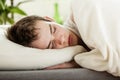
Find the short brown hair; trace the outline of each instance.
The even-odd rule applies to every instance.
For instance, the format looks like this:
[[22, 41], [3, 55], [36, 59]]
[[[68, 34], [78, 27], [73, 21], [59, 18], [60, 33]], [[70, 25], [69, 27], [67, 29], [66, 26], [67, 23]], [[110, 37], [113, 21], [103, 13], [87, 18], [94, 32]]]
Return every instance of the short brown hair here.
[[44, 17], [34, 16], [28, 16], [24, 18], [23, 18], [17, 22], [12, 26], [9, 28], [8, 27], [7, 34], [7, 38], [12, 41], [16, 43], [20, 44], [24, 46], [29, 46], [30, 43], [36, 39], [37, 39], [37, 35], [35, 32], [36, 27], [35, 29], [36, 22], [40, 20], [45, 21], [50, 21], [43, 18]]

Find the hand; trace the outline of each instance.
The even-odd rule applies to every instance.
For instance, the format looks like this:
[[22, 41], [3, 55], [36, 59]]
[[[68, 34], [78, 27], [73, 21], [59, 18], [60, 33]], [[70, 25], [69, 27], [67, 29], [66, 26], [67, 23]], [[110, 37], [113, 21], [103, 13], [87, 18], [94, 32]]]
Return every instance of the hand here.
[[52, 18], [48, 16], [44, 16], [44, 18], [52, 22], [54, 22], [56, 21]]
[[53, 66], [45, 68], [45, 69], [49, 70], [54, 69], [59, 69], [72, 68], [80, 68], [80, 66], [76, 63], [74, 62], [76, 61], [70, 61], [72, 62], [67, 62], [63, 63]]

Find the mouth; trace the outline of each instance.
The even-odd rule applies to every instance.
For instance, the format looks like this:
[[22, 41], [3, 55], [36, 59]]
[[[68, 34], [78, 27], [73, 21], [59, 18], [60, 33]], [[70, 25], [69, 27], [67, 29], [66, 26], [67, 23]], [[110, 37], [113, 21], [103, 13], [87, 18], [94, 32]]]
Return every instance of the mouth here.
[[71, 36], [69, 34], [69, 36], [68, 43], [70, 47], [71, 44]]

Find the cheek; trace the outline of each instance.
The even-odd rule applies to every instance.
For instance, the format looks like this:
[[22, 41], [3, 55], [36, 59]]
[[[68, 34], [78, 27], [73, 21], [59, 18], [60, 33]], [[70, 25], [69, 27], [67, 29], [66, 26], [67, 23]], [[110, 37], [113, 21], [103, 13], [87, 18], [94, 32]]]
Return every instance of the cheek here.
[[67, 46], [62, 45], [58, 45], [54, 48], [57, 49], [65, 48]]
[[60, 29], [59, 27], [57, 32], [61, 33], [62, 34], [66, 34], [67, 32], [68, 31], [64, 28], [60, 27]]
[[56, 34], [57, 37], [64, 36], [64, 37], [66, 41], [69, 35], [69, 31], [67, 29], [61, 28], [56, 32], [55, 36]]

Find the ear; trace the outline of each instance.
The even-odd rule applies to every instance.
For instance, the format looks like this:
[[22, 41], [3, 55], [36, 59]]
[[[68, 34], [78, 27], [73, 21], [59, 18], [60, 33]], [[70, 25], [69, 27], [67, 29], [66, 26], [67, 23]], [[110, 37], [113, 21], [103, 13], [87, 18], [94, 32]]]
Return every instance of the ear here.
[[51, 21], [51, 22], [55, 22], [56, 21], [52, 18], [48, 16], [44, 16], [44, 18]]

